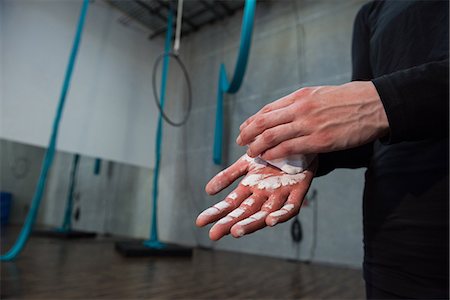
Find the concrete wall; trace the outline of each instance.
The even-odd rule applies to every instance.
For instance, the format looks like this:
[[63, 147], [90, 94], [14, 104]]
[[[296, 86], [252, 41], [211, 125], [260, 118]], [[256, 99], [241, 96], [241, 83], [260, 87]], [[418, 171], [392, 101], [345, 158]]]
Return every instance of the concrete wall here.
[[[290, 236], [290, 222], [245, 237], [238, 240], [228, 237], [214, 243], [208, 239], [208, 228], [196, 229], [193, 224], [197, 214], [210, 205], [222, 199], [228, 190], [218, 196], [210, 197], [204, 193], [204, 186], [211, 177], [244, 153], [244, 149], [234, 144], [239, 124], [265, 104], [304, 86], [343, 83], [349, 81], [351, 66], [350, 54], [352, 23], [357, 11], [364, 1], [357, 0], [341, 1], [328, 0], [312, 1], [258, 1], [253, 42], [247, 74], [241, 90], [235, 95], [227, 95], [225, 99], [225, 116], [226, 124], [224, 162], [222, 167], [212, 164], [212, 148], [217, 80], [220, 62], [225, 62], [230, 72], [234, 66], [239, 40], [242, 13], [203, 29], [183, 40], [181, 50], [190, 73], [193, 86], [194, 102], [192, 113], [187, 125], [181, 129], [165, 126], [158, 212], [159, 220], [160, 238], [165, 241], [293, 259], [310, 260], [313, 235], [314, 204], [317, 208], [317, 245], [313, 261], [349, 265], [359, 267], [362, 260], [362, 232], [361, 207], [363, 170], [338, 170], [325, 177], [314, 180], [313, 189], [317, 190], [317, 201], [302, 209], [300, 216], [305, 238], [300, 245], [294, 244]], [[92, 176], [93, 158], [82, 158], [77, 190], [83, 211], [76, 227], [138, 237], [148, 236], [152, 170], [118, 163], [109, 163], [110, 171], [103, 170], [99, 177]], [[40, 221], [47, 224], [59, 224], [64, 207], [71, 155], [61, 152], [57, 157], [48, 186]], [[11, 176], [4, 165], [14, 159], [7, 155], [18, 151], [12, 149], [9, 154], [2, 150], [2, 188], [16, 190], [20, 184], [4, 178]], [[3, 140], [1, 147], [26, 148], [33, 162], [41, 150]], [[169, 93], [183, 88], [182, 81], [172, 80], [169, 87]], [[169, 113], [180, 115], [179, 107], [169, 103]], [[29, 186], [36, 181], [31, 180], [23, 185]], [[175, 93], [169, 99], [179, 99]], [[148, 137], [153, 138], [155, 133], [150, 132]]]

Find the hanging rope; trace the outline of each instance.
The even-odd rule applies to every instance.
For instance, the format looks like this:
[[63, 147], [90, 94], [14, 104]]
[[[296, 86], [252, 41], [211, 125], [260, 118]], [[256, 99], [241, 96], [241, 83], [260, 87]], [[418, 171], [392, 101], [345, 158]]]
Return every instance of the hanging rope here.
[[31, 206], [26, 218], [25, 222], [14, 245], [12, 247], [6, 254], [0, 256], [0, 261], [6, 261], [13, 260], [23, 249], [27, 242], [36, 218], [42, 198], [46, 183], [47, 177], [53, 161], [56, 148], [58, 131], [63, 111], [66, 98], [70, 85], [71, 78], [77, 55], [87, 12], [89, 0], [83, 0], [83, 3], [74, 40], [69, 60], [57, 109], [55, 116], [51, 135], [48, 147], [46, 152], [35, 192], [31, 202]]
[[250, 50], [254, 19], [256, 0], [246, 0], [245, 4], [243, 20], [242, 24], [240, 46], [237, 60], [233, 76], [231, 82], [228, 81], [225, 65], [221, 64], [219, 76], [217, 98], [216, 119], [213, 152], [213, 160], [215, 164], [221, 164], [222, 160], [223, 127], [223, 93], [236, 93], [241, 86], [246, 69]]
[[164, 107], [167, 81], [167, 76], [169, 65], [169, 55], [167, 55], [170, 51], [171, 45], [173, 12], [171, 8], [168, 17], [168, 22], [165, 43], [165, 52], [164, 54], [161, 84], [161, 97], [158, 104], [160, 104], [161, 109], [157, 125], [155, 149], [155, 165], [153, 178], [152, 205], [152, 215], [150, 231], [150, 239], [144, 242], [145, 246], [153, 248], [162, 248], [165, 246], [159, 241], [158, 234], [157, 209], [157, 203], [159, 188], [158, 187], [161, 157], [162, 135], [163, 124], [162, 121], [163, 116], [162, 112]]
[[[167, 50], [157, 58], [153, 68], [152, 81], [153, 93], [155, 102], [158, 108], [163, 119], [172, 126], [179, 127], [185, 124], [189, 117], [191, 111], [192, 103], [192, 91], [191, 84], [187, 70], [185, 66], [179, 57], [178, 50], [179, 52], [180, 45], [182, 22], [183, 0], [179, 0], [178, 3], [177, 13], [176, 28], [175, 41], [174, 45], [173, 52], [170, 52], [170, 44], [168, 52]], [[187, 96], [187, 109], [185, 114], [182, 120], [178, 122], [173, 121], [168, 117], [164, 111], [162, 103], [162, 99], [160, 99], [157, 90], [157, 85], [156, 81], [158, 68], [159, 64], [168, 57], [172, 57], [177, 63], [181, 69], [186, 82], [188, 91]], [[167, 32], [172, 32], [172, 16], [169, 22], [168, 18]], [[167, 76], [167, 71], [165, 72], [163, 68], [163, 75]], [[168, 38], [171, 40], [172, 36], [168, 37], [166, 36], [166, 43]], [[166, 78], [163, 78], [163, 82], [167, 80]]]
[[174, 53], [178, 53], [178, 51], [180, 47], [181, 34], [182, 28], [182, 22], [183, 4], [183, 0], [178, 0], [177, 14], [176, 27], [175, 39], [174, 46]]
[[75, 154], [73, 158], [71, 174], [70, 173], [69, 188], [67, 198], [66, 208], [62, 226], [59, 230], [61, 232], [66, 232], [66, 233], [71, 231], [73, 206], [73, 198], [75, 189], [78, 170], [79, 160], [80, 162], [80, 156], [79, 154]]

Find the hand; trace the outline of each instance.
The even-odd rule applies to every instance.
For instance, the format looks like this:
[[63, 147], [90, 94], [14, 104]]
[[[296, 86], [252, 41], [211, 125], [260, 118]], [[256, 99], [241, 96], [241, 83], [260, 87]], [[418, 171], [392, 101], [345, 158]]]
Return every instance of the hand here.
[[287, 96], [267, 105], [257, 113], [245, 121], [240, 128], [240, 133], [236, 142], [240, 145], [249, 145], [247, 153], [250, 157], [260, 156], [265, 160], [271, 160], [295, 154], [304, 154], [328, 152], [352, 148], [365, 144], [385, 135], [389, 129], [387, 117], [382, 103], [376, 89], [371, 81], [362, 82], [353, 82], [338, 86], [326, 86], [303, 88]]
[[222, 201], [204, 211], [197, 217], [196, 224], [201, 227], [213, 222], [217, 222], [211, 229], [209, 235], [212, 240], [217, 240], [230, 233], [236, 238], [254, 232], [267, 226], [273, 226], [278, 223], [284, 222], [298, 214], [304, 198], [310, 186], [316, 167], [316, 162], [312, 163], [308, 170], [298, 174], [291, 175], [287, 174], [257, 158], [253, 159], [244, 155], [231, 166], [215, 176], [206, 186], [206, 192], [211, 195], [217, 193], [228, 186], [238, 178], [246, 174], [245, 178], [240, 182], [239, 186]]

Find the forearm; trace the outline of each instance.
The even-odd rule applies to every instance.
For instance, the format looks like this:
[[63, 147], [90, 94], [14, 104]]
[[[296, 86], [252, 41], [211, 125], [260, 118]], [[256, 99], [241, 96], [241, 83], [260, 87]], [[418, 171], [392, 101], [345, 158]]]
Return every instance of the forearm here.
[[405, 141], [414, 141], [421, 140], [432, 137], [436, 137], [440, 138], [448, 135], [449, 111], [449, 63], [448, 58], [444, 60], [432, 62], [376, 78], [372, 80], [377, 90], [384, 107], [389, 122], [390, 132], [382, 141], [386, 143], [395, 143]]

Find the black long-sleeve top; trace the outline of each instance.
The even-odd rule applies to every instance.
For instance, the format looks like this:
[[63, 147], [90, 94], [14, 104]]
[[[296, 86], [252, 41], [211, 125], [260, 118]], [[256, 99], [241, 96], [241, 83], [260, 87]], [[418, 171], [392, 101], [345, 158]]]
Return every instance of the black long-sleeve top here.
[[352, 52], [353, 73], [352, 80], [371, 80], [378, 91], [389, 121], [390, 133], [382, 139], [358, 148], [319, 155], [319, 165], [318, 176], [325, 174], [336, 168], [352, 168], [367, 167], [363, 205], [364, 241], [364, 274], [366, 282], [378, 288], [406, 297], [430, 298], [437, 297], [448, 297], [448, 229], [449, 81], [449, 5], [448, 1], [375, 1], [364, 5], [357, 15], [354, 25]]

